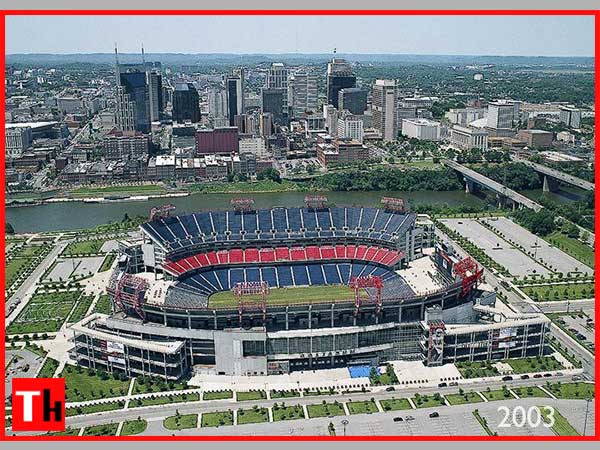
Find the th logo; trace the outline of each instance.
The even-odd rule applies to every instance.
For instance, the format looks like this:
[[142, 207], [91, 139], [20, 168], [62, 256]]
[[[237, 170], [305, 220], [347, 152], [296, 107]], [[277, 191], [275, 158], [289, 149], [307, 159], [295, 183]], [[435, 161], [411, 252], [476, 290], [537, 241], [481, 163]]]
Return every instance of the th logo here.
[[12, 431], [65, 431], [65, 378], [13, 378], [12, 383]]

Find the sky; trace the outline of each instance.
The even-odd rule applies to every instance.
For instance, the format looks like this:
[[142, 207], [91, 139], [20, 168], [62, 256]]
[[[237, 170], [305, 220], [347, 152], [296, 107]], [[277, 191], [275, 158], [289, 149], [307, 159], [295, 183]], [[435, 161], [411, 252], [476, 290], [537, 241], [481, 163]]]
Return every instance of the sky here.
[[330, 53], [335, 47], [339, 53], [383, 53], [406, 54], [562, 56], [594, 56], [594, 17], [582, 16], [354, 16], [94, 16], [6, 16], [6, 53], [113, 53], [115, 41], [121, 53], [138, 52], [143, 42], [146, 53]]

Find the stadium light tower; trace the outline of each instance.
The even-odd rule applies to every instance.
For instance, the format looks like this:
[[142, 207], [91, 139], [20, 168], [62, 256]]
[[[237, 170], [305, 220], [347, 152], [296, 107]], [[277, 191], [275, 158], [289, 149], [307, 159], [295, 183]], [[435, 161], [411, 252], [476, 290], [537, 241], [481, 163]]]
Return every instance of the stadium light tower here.
[[255, 210], [255, 202], [254, 198], [232, 198], [230, 203], [233, 208], [235, 212], [247, 212]]
[[325, 208], [328, 201], [328, 199], [326, 196], [318, 194], [312, 194], [310, 195], [306, 195], [304, 200], [307, 208], [312, 209], [320, 209]]
[[[376, 306], [376, 316], [379, 316], [382, 308], [382, 292], [383, 282], [380, 276], [369, 275], [361, 277], [357, 276], [352, 277], [349, 282], [349, 288], [354, 289], [355, 299], [355, 318], [357, 317], [361, 306], [364, 303], [374, 303]], [[362, 295], [362, 291], [366, 292], [367, 296], [366, 297]]]
[[152, 208], [149, 215], [149, 221], [153, 221], [153, 220], [170, 216], [171, 212], [175, 210], [175, 206], [171, 204], [166, 204], [161, 206]]
[[[243, 312], [252, 309], [258, 309], [262, 311], [262, 315], [263, 325], [266, 321], [266, 298], [269, 291], [269, 284], [265, 281], [258, 281], [254, 282], [239, 282], [234, 285], [233, 289], [233, 293], [237, 299], [238, 303], [238, 313], [240, 328], [242, 328]], [[259, 301], [253, 301], [252, 296], [259, 296]]]

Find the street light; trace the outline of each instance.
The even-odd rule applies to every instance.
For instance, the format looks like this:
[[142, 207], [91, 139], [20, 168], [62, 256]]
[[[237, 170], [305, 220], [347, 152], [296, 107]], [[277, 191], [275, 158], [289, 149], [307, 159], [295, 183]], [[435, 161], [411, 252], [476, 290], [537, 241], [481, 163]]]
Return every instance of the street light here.
[[583, 436], [587, 435], [586, 434], [587, 425], [589, 409], [589, 405], [591, 401], [591, 399], [589, 398], [587, 399], [586, 400], [586, 409], [584, 423], [583, 432]]
[[[343, 426], [343, 431], [345, 437], [346, 435], [346, 426], [348, 425], [349, 421], [347, 419], [343, 419], [341, 422], [341, 423]], [[586, 421], [587, 419], [587, 409], [586, 411]], [[584, 434], [585, 436], [585, 432], [584, 430]], [[584, 429], [585, 431], [585, 428]]]

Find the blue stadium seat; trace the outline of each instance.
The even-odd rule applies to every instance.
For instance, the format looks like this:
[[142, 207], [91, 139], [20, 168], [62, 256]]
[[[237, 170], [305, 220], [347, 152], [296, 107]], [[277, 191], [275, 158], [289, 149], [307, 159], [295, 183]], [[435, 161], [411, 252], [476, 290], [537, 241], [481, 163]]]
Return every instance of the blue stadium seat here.
[[332, 264], [326, 264], [322, 267], [324, 267], [325, 276], [327, 284], [341, 284], [341, 282], [336, 266]]
[[270, 231], [272, 228], [272, 224], [270, 210], [261, 209], [263, 210], [258, 210], [259, 226], [259, 230], [260, 228], [261, 232]]
[[329, 209], [325, 209], [321, 209], [316, 212], [318, 222], [318, 226], [323, 230], [329, 230], [332, 226], [331, 222], [331, 218], [329, 213]]
[[333, 218], [333, 222], [332, 226], [339, 230], [341, 230], [345, 225], [345, 208], [341, 208], [335, 207], [334, 208], [330, 208], [331, 214], [332, 220]]
[[233, 211], [227, 211], [228, 227], [229, 231], [233, 233], [238, 233], [238, 235], [242, 228], [241, 223], [241, 213], [237, 213]]
[[307, 272], [306, 265], [293, 265], [292, 268], [295, 284], [297, 286], [302, 286], [309, 285], [309, 282]]
[[301, 211], [303, 219], [304, 225], [307, 231], [310, 230], [315, 230], [316, 228], [316, 217], [315, 212], [313, 209], [303, 208]]
[[324, 285], [325, 281], [324, 276], [322, 270], [322, 266], [319, 264], [310, 264], [306, 267], [308, 267], [308, 271], [310, 276], [311, 283], [314, 285]]
[[283, 287], [288, 286], [292, 286], [293, 284], [290, 266], [278, 266], [276, 270], [277, 270], [277, 274], [279, 281], [279, 286]]
[[275, 208], [271, 211], [273, 211], [273, 221], [275, 229], [281, 232], [284, 232], [287, 228], [287, 222], [284, 208]]
[[244, 212], [243, 215], [243, 228], [246, 232], [246, 234], [255, 232], [257, 229], [257, 216], [256, 212]]
[[347, 224], [346, 226], [351, 230], [356, 229], [358, 226], [359, 219], [361, 211], [362, 208], [354, 207], [348, 207], [347, 210]]
[[219, 234], [223, 234], [227, 230], [226, 226], [226, 222], [225, 211], [213, 211], [209, 214], [212, 216], [212, 220], [215, 228], [215, 231]]
[[260, 270], [257, 268], [247, 268], [245, 269], [246, 275], [246, 281], [249, 282], [256, 282], [261, 281], [260, 276]]
[[302, 226], [301, 224], [300, 211], [298, 208], [288, 208], [287, 212], [288, 214], [288, 218], [290, 229], [294, 231], [299, 231]]
[[273, 267], [262, 267], [261, 269], [262, 277], [262, 281], [266, 281], [268, 283], [269, 287], [277, 287], [278, 285], [275, 274], [275, 268]]

